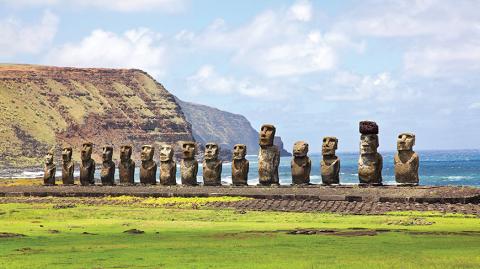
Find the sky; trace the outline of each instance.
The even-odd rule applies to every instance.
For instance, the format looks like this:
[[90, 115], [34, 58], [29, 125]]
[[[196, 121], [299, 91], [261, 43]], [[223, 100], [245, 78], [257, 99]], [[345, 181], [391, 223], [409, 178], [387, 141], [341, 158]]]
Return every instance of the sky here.
[[0, 0], [0, 62], [82, 67], [138, 68], [146, 71], [182, 100], [203, 104], [246, 116], [256, 130], [264, 123], [274, 124], [289, 151], [295, 141], [302, 140], [309, 142], [311, 152], [320, 152], [323, 136], [338, 136], [340, 151], [357, 151], [359, 146], [358, 121], [375, 120], [380, 128], [380, 151], [396, 150], [396, 136], [403, 131], [416, 133], [416, 149], [480, 149], [480, 1], [437, 1], [429, 0], [407, 1], [289, 1], [135, 0]]

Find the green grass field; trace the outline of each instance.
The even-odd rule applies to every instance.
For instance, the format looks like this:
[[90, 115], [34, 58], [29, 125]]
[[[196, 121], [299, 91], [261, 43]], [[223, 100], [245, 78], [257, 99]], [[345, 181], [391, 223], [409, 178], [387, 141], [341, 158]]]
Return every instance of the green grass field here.
[[[330, 214], [263, 212], [238, 212], [231, 210], [192, 209], [188, 206], [177, 208], [113, 205], [90, 206], [78, 204], [73, 208], [54, 209], [54, 203], [0, 203], [0, 268], [443, 268], [480, 268], [480, 219], [461, 215], [443, 215], [435, 213], [413, 213], [401, 212], [380, 216], [346, 216]], [[322, 234], [308, 235], [293, 235], [286, 232], [297, 228], [328, 229], [344, 231], [384, 230], [376, 235], [326, 235]], [[137, 229], [145, 232], [141, 234], [123, 233], [130, 229]], [[12, 233], [25, 235], [21, 237], [9, 237]]]

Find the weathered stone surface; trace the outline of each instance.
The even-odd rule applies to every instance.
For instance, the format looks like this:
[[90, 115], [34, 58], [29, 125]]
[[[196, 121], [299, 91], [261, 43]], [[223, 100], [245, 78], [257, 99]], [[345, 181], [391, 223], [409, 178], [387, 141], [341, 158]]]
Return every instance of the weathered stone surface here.
[[419, 164], [419, 158], [417, 154], [413, 151], [413, 147], [415, 144], [415, 134], [411, 133], [403, 133], [398, 136], [397, 143], [397, 148], [398, 152], [394, 155], [394, 164], [395, 178], [397, 183], [402, 184], [408, 184], [417, 185], [419, 182], [418, 172]]
[[278, 147], [273, 144], [276, 128], [272, 125], [268, 124], [264, 124], [261, 129], [259, 137], [259, 142], [260, 148], [258, 158], [259, 185], [279, 185], [279, 181], [278, 168], [280, 160], [280, 153]]
[[135, 184], [134, 183], [135, 163], [131, 158], [132, 154], [132, 146], [126, 145], [125, 145], [121, 147], [120, 152], [119, 174], [119, 180], [120, 184], [131, 185]]
[[163, 185], [176, 185], [176, 163], [173, 159], [174, 154], [174, 150], [171, 145], [163, 144], [160, 148], [160, 184]]
[[248, 185], [249, 160], [244, 159], [247, 153], [247, 146], [244, 144], [237, 144], [233, 146], [232, 169], [232, 184], [236, 186], [244, 186]]
[[44, 185], [55, 185], [55, 184], [56, 165], [53, 160], [54, 156], [54, 153], [52, 149], [51, 151], [49, 151], [45, 157], [44, 174], [43, 181], [44, 179]]
[[222, 161], [218, 159], [220, 149], [218, 145], [214, 143], [207, 143], [205, 146], [205, 152], [203, 164], [203, 177], [204, 185], [209, 186], [217, 186], [221, 184]]
[[140, 178], [140, 183], [142, 184], [151, 185], [155, 185], [156, 183], [156, 179], [157, 165], [153, 159], [155, 150], [153, 146], [149, 145], [144, 145], [142, 146], [141, 157]]
[[182, 143], [183, 154], [183, 158], [181, 162], [181, 181], [183, 185], [198, 185], [197, 178], [198, 167], [198, 163], [195, 158], [196, 152], [196, 146], [195, 142], [191, 141], [186, 141]]
[[335, 155], [338, 147], [338, 139], [335, 137], [324, 137], [322, 147], [322, 154], [323, 158], [321, 162], [321, 171], [322, 183], [326, 185], [339, 184], [340, 182], [339, 173], [340, 175], [340, 159]]
[[291, 162], [292, 184], [295, 185], [309, 185], [310, 181], [311, 161], [309, 157], [307, 156], [309, 147], [308, 143], [301, 141], [296, 141], [293, 147], [293, 158]]
[[95, 161], [91, 158], [93, 150], [93, 144], [89, 142], [85, 143], [83, 143], [81, 153], [80, 175], [80, 183], [85, 186], [95, 184], [94, 178], [95, 170]]
[[104, 148], [103, 146], [102, 160], [101, 179], [102, 185], [106, 185], [113, 186], [114, 184], [115, 164], [112, 160], [113, 154], [113, 147], [109, 146], [105, 146]]
[[360, 146], [359, 169], [358, 167], [359, 180], [361, 184], [365, 184], [382, 185], [382, 178], [383, 158], [377, 151], [379, 145], [378, 132], [378, 125], [374, 122], [366, 121], [360, 122], [361, 139]]
[[63, 160], [62, 167], [62, 183], [65, 185], [73, 185], [74, 183], [74, 163], [72, 160], [73, 149], [70, 147], [64, 147], [62, 151], [62, 162]]

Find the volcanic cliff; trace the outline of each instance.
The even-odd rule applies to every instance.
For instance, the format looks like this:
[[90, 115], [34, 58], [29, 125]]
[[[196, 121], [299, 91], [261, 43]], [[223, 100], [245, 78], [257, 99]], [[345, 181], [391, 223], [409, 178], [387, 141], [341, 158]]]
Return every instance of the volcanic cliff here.
[[79, 160], [79, 150], [83, 142], [92, 141], [95, 145], [96, 160], [100, 160], [101, 145], [113, 145], [117, 147], [123, 144], [135, 145], [136, 158], [142, 144], [156, 144], [162, 142], [175, 143], [182, 140], [193, 140], [192, 130], [174, 96], [145, 72], [133, 69], [65, 68], [25, 65], [0, 65], [0, 166], [18, 167], [27, 166], [37, 166], [46, 152], [52, 147], [57, 146], [57, 154], [62, 145], [74, 146], [74, 159]]

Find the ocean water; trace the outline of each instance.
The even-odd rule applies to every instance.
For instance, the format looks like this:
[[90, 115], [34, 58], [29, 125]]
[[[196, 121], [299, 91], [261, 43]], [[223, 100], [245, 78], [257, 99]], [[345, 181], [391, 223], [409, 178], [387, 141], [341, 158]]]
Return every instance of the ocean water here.
[[[421, 185], [435, 185], [480, 186], [480, 150], [440, 150], [436, 151], [416, 151], [420, 158], [419, 176]], [[338, 155], [341, 160], [340, 180], [341, 184], [358, 184], [357, 166], [358, 158], [358, 152], [344, 153], [339, 152]], [[396, 152], [381, 152], [384, 160], [383, 173], [383, 180], [384, 184], [395, 184], [393, 162], [393, 157]], [[41, 177], [43, 172], [37, 169], [31, 170], [8, 170], [0, 171], [0, 178], [30, 178]], [[291, 178], [290, 165], [291, 157], [282, 157], [280, 164], [279, 171], [280, 183], [287, 185], [291, 183]], [[310, 157], [312, 161], [311, 179], [311, 183], [321, 183], [320, 168], [321, 155], [313, 153]], [[250, 163], [249, 184], [258, 184], [258, 164], [256, 155], [248, 155], [247, 158]], [[224, 163], [222, 171], [222, 180], [223, 184], [231, 184], [231, 163]], [[202, 170], [201, 163], [199, 163], [198, 181], [202, 183]], [[139, 165], [137, 162], [137, 168], [135, 180], [139, 182]], [[180, 183], [180, 168], [177, 166], [177, 182]], [[61, 169], [57, 167], [57, 176], [61, 176]], [[100, 168], [97, 168], [96, 178], [99, 178]], [[78, 176], [80, 172], [76, 171], [74, 175]], [[118, 181], [118, 169], [116, 176]]]

